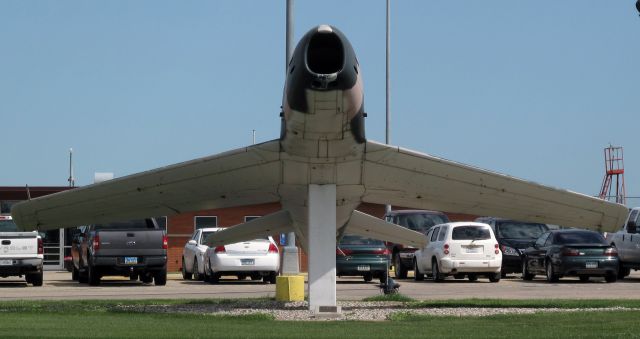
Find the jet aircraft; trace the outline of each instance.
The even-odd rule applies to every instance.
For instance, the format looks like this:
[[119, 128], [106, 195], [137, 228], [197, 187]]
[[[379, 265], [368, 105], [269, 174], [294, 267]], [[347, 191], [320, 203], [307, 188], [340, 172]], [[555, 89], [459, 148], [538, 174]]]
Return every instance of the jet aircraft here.
[[282, 106], [280, 137], [270, 141], [195, 160], [127, 176], [19, 203], [12, 210], [13, 219], [25, 230], [42, 230], [119, 220], [246, 205], [280, 202], [281, 211], [218, 232], [208, 240], [214, 246], [252, 239], [260, 236], [293, 231], [309, 258], [309, 292], [310, 310], [336, 306], [335, 277], [335, 253], [336, 237], [345, 232], [419, 247], [426, 243], [426, 236], [355, 210], [362, 202], [481, 215], [490, 215], [522, 220], [609, 231], [621, 226], [627, 215], [626, 207], [581, 194], [549, 187], [410, 150], [369, 140], [365, 136], [365, 114], [362, 72], [354, 50], [344, 34], [333, 26], [319, 25], [305, 34], [296, 47], [288, 66]]

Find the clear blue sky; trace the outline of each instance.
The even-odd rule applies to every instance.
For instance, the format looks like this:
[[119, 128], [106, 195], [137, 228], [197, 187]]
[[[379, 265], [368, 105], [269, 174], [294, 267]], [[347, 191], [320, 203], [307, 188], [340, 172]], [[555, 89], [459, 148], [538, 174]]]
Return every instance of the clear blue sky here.
[[[77, 184], [92, 184], [94, 172], [112, 172], [120, 176], [217, 153], [251, 143], [251, 131], [256, 128], [258, 142], [273, 139], [279, 135], [279, 113], [284, 77], [284, 1], [15, 1], [0, 1], [0, 125], [2, 145], [0, 185], [67, 185], [68, 148], [73, 147]], [[627, 195], [640, 195], [640, 66], [640, 18], [634, 7], [635, 0], [437, 1], [392, 1], [392, 144], [554, 186], [593, 195], [597, 194], [604, 174], [603, 150], [609, 143], [625, 146]], [[349, 37], [358, 55], [364, 75], [368, 138], [384, 142], [385, 82], [385, 0], [300, 1], [295, 2], [295, 40], [316, 24], [328, 23], [337, 26]], [[640, 205], [640, 200], [631, 200], [629, 205]]]

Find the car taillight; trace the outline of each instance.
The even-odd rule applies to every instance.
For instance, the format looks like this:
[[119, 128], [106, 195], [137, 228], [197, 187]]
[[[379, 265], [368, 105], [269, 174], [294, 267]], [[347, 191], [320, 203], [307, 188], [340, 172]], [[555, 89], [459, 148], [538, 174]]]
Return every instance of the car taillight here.
[[37, 254], [44, 254], [43, 242], [42, 238], [38, 238], [37, 241]]
[[373, 254], [382, 255], [390, 255], [391, 253], [388, 249], [384, 248], [386, 249], [380, 249], [372, 251]]
[[92, 245], [93, 251], [95, 251], [99, 250], [100, 246], [100, 239], [98, 234], [96, 234], [93, 239]]
[[271, 242], [268, 250], [268, 253], [277, 253], [279, 252], [277, 246], [274, 244], [272, 243]]
[[496, 243], [494, 246], [495, 249], [494, 252], [496, 255], [500, 253], [499, 244]]
[[610, 247], [612, 248], [608, 248], [604, 251], [604, 255], [607, 256], [618, 256], [618, 253], [616, 248]]
[[567, 248], [563, 250], [562, 253], [563, 256], [578, 256], [580, 255], [580, 251], [576, 249], [571, 248]]
[[447, 255], [450, 253], [449, 250], [449, 244], [444, 244], [443, 248], [443, 252], [446, 256]]
[[165, 235], [163, 235], [163, 243], [162, 248], [164, 249], [168, 249], [168, 237], [165, 233]]
[[216, 248], [215, 246], [214, 253], [225, 253], [226, 251], [225, 246], [217, 246]]

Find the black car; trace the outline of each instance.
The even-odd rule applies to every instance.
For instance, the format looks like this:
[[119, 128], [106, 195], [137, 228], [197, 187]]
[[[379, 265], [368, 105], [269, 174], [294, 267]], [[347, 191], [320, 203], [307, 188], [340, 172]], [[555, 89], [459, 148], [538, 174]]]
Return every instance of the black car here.
[[491, 217], [480, 217], [474, 221], [489, 224], [493, 230], [503, 255], [501, 273], [503, 278], [509, 273], [521, 273], [522, 253], [533, 244], [540, 235], [549, 230], [549, 228], [546, 224], [516, 221], [507, 219]]
[[523, 255], [522, 266], [522, 279], [527, 280], [532, 280], [536, 274], [544, 274], [549, 282], [555, 282], [563, 276], [578, 276], [581, 281], [588, 281], [591, 276], [603, 276], [607, 282], [616, 282], [619, 262], [617, 250], [607, 242], [601, 234], [592, 231], [573, 229], [566, 230], [555, 230], [546, 232], [537, 239], [533, 246], [526, 249]]

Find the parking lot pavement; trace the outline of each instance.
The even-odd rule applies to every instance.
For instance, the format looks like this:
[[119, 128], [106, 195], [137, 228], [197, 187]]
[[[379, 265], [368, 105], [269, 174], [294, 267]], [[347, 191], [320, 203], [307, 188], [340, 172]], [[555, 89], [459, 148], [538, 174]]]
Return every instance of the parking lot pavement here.
[[[71, 274], [67, 272], [49, 272], [45, 272], [44, 287], [34, 287], [17, 278], [0, 278], [0, 300], [31, 299], [147, 299], [155, 298], [162, 299], [188, 298], [192, 299], [217, 298], [254, 298], [275, 296], [275, 285], [266, 284], [249, 280], [239, 281], [233, 278], [223, 279], [220, 284], [214, 285], [197, 281], [185, 281], [177, 274], [171, 274], [166, 286], [147, 285], [137, 281], [131, 281], [121, 278], [105, 278], [100, 286], [89, 286], [71, 280]], [[477, 282], [449, 279], [441, 283], [435, 283], [430, 280], [416, 282], [411, 279], [400, 280], [400, 293], [419, 300], [476, 298], [531, 299], [552, 299], [556, 298], [571, 299], [640, 299], [640, 272], [634, 272], [622, 281], [610, 284], [599, 278], [592, 278], [591, 282], [583, 283], [576, 278], [564, 278], [557, 283], [549, 284], [541, 277], [525, 282], [515, 275], [498, 283], [491, 283], [481, 277]], [[338, 278], [337, 289], [338, 300], [357, 300], [382, 294], [376, 282], [364, 283], [361, 278]]]

